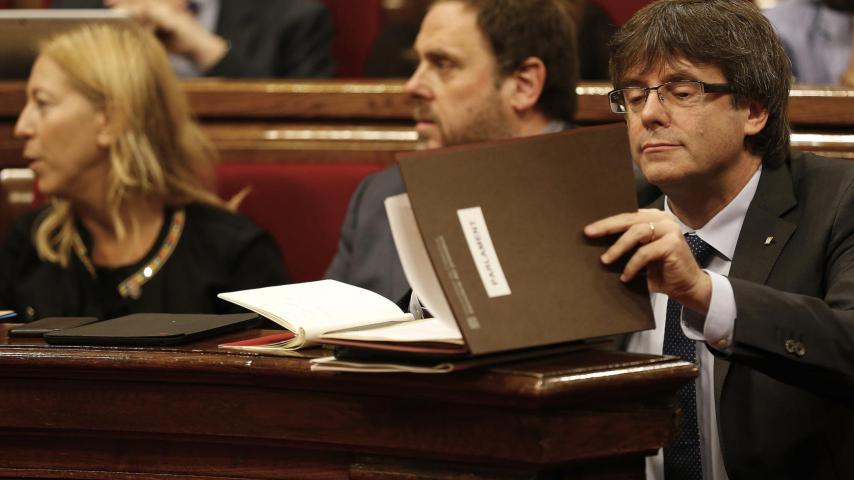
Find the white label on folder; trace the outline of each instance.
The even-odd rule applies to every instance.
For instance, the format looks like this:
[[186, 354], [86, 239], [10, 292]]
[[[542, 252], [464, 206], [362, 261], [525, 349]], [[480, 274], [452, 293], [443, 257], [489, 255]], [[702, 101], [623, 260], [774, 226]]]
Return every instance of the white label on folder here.
[[488, 296], [491, 298], [510, 295], [511, 291], [493, 245], [481, 207], [473, 207], [457, 210], [458, 216], [475, 264]]

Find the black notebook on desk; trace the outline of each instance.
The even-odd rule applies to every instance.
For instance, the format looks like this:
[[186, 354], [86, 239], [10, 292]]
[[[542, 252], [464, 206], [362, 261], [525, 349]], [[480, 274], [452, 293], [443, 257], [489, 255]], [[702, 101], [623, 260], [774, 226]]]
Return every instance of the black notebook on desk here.
[[73, 328], [46, 333], [43, 338], [50, 344], [91, 346], [92, 345], [129, 346], [165, 345], [175, 345], [212, 337], [257, 326], [263, 320], [255, 313], [245, 313], [225, 315], [199, 314], [164, 314], [145, 313], [126, 316]]

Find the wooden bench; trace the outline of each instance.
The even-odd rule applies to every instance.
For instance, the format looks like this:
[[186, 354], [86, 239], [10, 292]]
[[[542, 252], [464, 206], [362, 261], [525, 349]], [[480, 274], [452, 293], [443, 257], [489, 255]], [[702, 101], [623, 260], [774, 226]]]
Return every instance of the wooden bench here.
[[17, 217], [31, 208], [34, 203], [34, 176], [32, 171], [26, 168], [9, 168], [0, 170], [0, 239], [5, 238], [12, 224]]
[[[217, 145], [225, 162], [248, 162], [393, 163], [395, 152], [413, 149], [417, 137], [411, 115], [413, 104], [405, 92], [403, 80], [357, 81], [232, 81], [207, 79], [189, 81], [184, 84], [192, 106], [209, 135]], [[790, 111], [794, 129], [793, 145], [797, 148], [848, 158], [854, 156], [854, 89], [824, 86], [799, 86], [791, 92]], [[13, 137], [14, 122], [24, 103], [24, 82], [0, 82], [0, 168], [26, 166], [20, 154], [23, 143]], [[579, 103], [576, 120], [580, 126], [623, 121], [620, 116], [610, 112], [605, 96], [611, 86], [601, 82], [584, 82], [578, 87]]]
[[[252, 183], [256, 187], [242, 208], [251, 218], [274, 234], [285, 252], [286, 262], [295, 280], [310, 280], [322, 274], [333, 253], [349, 195], [363, 176], [394, 162], [395, 153], [414, 149], [417, 137], [411, 117], [413, 103], [404, 90], [404, 80], [356, 81], [230, 81], [212, 79], [187, 81], [184, 85], [195, 113], [221, 153], [220, 192], [227, 196]], [[854, 90], [839, 87], [799, 86], [791, 92], [790, 113], [794, 130], [792, 141], [793, 147], [835, 157], [854, 158]], [[21, 155], [23, 142], [13, 137], [14, 122], [24, 103], [24, 82], [0, 82], [0, 169], [26, 167]], [[10, 221], [33, 204], [32, 175], [14, 170], [0, 177], [0, 237], [5, 234]], [[623, 121], [621, 116], [611, 113], [605, 95], [611, 89], [607, 83], [585, 82], [578, 86], [579, 104], [576, 120], [580, 126]]]

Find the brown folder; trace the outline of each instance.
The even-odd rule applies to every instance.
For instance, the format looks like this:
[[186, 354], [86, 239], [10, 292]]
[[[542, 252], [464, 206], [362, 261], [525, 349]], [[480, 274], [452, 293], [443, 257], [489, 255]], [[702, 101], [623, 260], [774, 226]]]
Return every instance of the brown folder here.
[[414, 214], [431, 261], [471, 354], [482, 354], [540, 346], [654, 328], [654, 322], [644, 276], [624, 285], [618, 278], [622, 267], [606, 268], [598, 259], [614, 238], [596, 242], [586, 240], [582, 230], [586, 224], [609, 215], [637, 210], [631, 159], [624, 125], [573, 129], [559, 133], [407, 154], [398, 160]]

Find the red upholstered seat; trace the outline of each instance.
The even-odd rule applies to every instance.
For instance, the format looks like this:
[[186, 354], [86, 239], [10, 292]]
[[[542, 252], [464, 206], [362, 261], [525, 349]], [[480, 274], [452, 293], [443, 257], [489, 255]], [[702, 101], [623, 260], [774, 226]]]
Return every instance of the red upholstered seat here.
[[337, 66], [337, 77], [342, 78], [362, 77], [368, 56], [382, 26], [382, 13], [381, 0], [323, 0], [333, 17], [335, 23], [336, 33], [333, 45], [333, 53]]
[[384, 168], [383, 164], [223, 164], [218, 167], [218, 192], [225, 199], [230, 198], [246, 186], [251, 186], [252, 190], [242, 203], [239, 210], [273, 235], [282, 250], [287, 270], [293, 282], [311, 281], [321, 278], [336, 251], [341, 226], [351, 194], [364, 176]]
[[638, 10], [653, 0], [593, 0], [599, 4], [602, 8], [616, 24], [618, 26], [623, 25]]
[[[236, 163], [218, 165], [218, 194], [227, 200], [249, 185], [251, 190], [238, 209], [272, 234], [282, 250], [287, 270], [294, 282], [315, 280], [322, 277], [336, 250], [341, 227], [351, 195], [364, 176], [386, 167], [378, 163], [351, 164], [347, 163], [306, 164], [278, 163], [263, 164], [255, 163]], [[30, 208], [43, 204], [45, 200], [35, 187], [32, 175], [13, 177], [5, 174], [6, 181], [0, 182], [0, 241], [16, 216]]]

